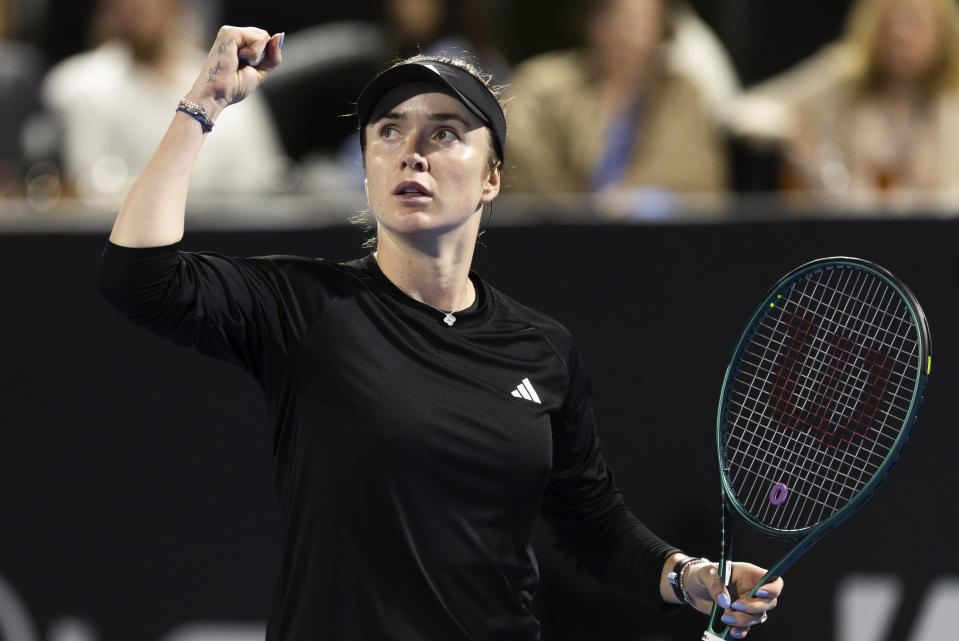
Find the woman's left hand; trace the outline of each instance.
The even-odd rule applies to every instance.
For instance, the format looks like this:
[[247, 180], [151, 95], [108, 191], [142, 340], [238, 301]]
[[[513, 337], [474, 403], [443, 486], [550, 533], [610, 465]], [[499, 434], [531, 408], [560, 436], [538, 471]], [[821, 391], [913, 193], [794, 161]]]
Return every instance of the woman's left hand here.
[[763, 623], [767, 620], [769, 611], [776, 607], [778, 599], [784, 586], [782, 578], [761, 586], [754, 597], [746, 597], [750, 591], [766, 574], [766, 570], [749, 563], [736, 562], [732, 564], [732, 571], [728, 590], [718, 575], [718, 563], [698, 564], [689, 568], [685, 583], [687, 591], [697, 610], [707, 614], [711, 612], [714, 603], [718, 603], [723, 610], [722, 621], [732, 627], [732, 635], [736, 638], [744, 638], [752, 626]]

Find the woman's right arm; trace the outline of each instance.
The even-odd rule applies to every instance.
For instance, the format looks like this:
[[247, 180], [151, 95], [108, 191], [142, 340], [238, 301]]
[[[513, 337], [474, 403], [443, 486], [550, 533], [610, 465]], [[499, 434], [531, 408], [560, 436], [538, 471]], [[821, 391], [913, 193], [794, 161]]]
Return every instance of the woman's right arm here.
[[[138, 177], [121, 207], [110, 236], [110, 242], [125, 247], [155, 247], [174, 244], [182, 238], [189, 181], [205, 135], [203, 126], [189, 115], [175, 110], [172, 123], [149, 161]], [[205, 109], [210, 119], [215, 121], [226, 107], [243, 99], [258, 86], [281, 61], [282, 33], [271, 36], [262, 29], [224, 26], [219, 31], [199, 76], [185, 98]], [[249, 152], [250, 162], [254, 162], [258, 151], [252, 148]]]

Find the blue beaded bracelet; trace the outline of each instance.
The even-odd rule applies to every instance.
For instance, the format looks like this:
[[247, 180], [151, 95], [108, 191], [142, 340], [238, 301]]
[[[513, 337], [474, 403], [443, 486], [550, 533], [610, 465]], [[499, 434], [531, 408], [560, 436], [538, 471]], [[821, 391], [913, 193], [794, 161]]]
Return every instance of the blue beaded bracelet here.
[[190, 116], [199, 122], [204, 131], [208, 132], [212, 130], [212, 127], [205, 122], [199, 114], [195, 114], [183, 108], [179, 107], [175, 110], [184, 113]]

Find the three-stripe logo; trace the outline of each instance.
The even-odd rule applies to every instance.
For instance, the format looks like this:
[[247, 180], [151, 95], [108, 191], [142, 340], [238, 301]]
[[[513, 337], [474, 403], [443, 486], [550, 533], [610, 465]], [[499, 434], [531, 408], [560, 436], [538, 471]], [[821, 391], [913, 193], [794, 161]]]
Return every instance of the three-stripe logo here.
[[512, 397], [521, 398], [538, 404], [542, 404], [540, 399], [537, 393], [531, 384], [528, 378], [524, 378], [521, 383], [516, 389], [512, 391]]

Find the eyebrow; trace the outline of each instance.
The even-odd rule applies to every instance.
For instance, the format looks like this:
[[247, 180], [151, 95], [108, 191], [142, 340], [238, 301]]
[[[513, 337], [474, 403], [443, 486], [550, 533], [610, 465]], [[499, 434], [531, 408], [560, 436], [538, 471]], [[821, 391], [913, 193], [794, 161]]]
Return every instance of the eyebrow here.
[[[451, 120], [458, 121], [468, 128], [472, 128], [472, 125], [461, 115], [454, 113], [447, 113], [441, 112], [439, 113], [433, 113], [428, 116], [429, 120], [434, 122]], [[371, 124], [384, 119], [399, 120], [404, 120], [408, 119], [408, 115], [398, 112], [392, 111], [381, 115], [371, 120]]]

